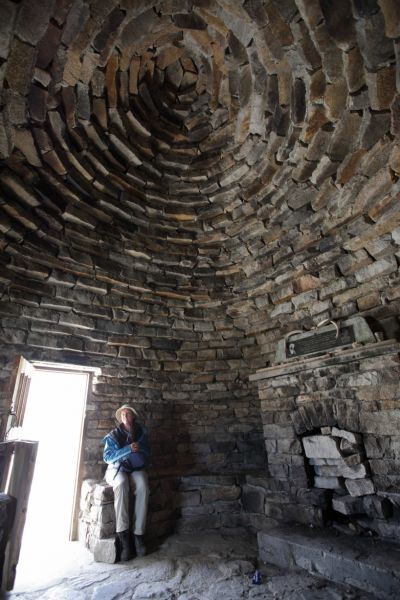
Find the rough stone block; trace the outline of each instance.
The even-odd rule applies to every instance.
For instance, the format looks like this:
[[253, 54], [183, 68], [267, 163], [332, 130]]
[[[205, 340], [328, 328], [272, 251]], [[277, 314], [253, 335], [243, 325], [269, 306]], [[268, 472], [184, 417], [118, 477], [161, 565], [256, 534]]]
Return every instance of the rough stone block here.
[[115, 518], [114, 503], [106, 503], [108, 504], [103, 504], [99, 506], [93, 505], [90, 511], [90, 521], [101, 524], [107, 524], [111, 523], [115, 524]]
[[382, 518], [386, 519], [392, 517], [393, 513], [393, 505], [391, 501], [387, 498], [376, 495], [369, 495], [362, 498], [364, 512], [368, 515], [373, 518]]
[[340, 450], [343, 454], [344, 455], [354, 455], [359, 447], [359, 446], [355, 445], [344, 438], [342, 438], [340, 442]]
[[264, 514], [264, 509], [265, 493], [261, 490], [245, 488], [242, 494], [242, 502], [243, 508], [246, 512], [259, 513]]
[[296, 502], [300, 504], [316, 506], [322, 508], [327, 508], [330, 503], [330, 498], [331, 492], [323, 488], [319, 489], [314, 487], [312, 488], [303, 488], [297, 489], [290, 495], [295, 497]]
[[200, 505], [200, 491], [193, 491], [191, 492], [180, 492], [176, 497], [176, 506], [181, 507]]
[[44, 34], [51, 16], [54, 2], [51, 0], [41, 0], [41, 3], [23, 2], [18, 15], [16, 26], [16, 33], [18, 37], [27, 42], [33, 46], [37, 44]]
[[321, 431], [320, 429], [322, 435], [331, 435], [332, 433], [332, 427], [321, 427]]
[[395, 76], [395, 65], [381, 69], [375, 73], [366, 72], [366, 82], [368, 87], [371, 105], [371, 108], [375, 110], [382, 110], [389, 109], [396, 91]]
[[368, 150], [381, 138], [384, 133], [390, 129], [391, 121], [391, 117], [389, 114], [379, 113], [367, 113], [363, 118], [363, 124], [361, 130], [361, 144], [362, 148]]
[[320, 435], [315, 436], [309, 436], [302, 439], [303, 444], [305, 453], [308, 458], [341, 458], [341, 455], [339, 451], [337, 441], [329, 437]]
[[93, 491], [93, 499], [99, 502], [104, 503], [113, 501], [114, 497], [113, 490], [112, 486], [105, 483], [96, 484]]
[[[14, 143], [14, 128], [9, 126], [8, 122], [3, 113], [0, 113], [0, 158], [7, 158], [11, 153]], [[6, 230], [10, 229], [7, 225]]]
[[[369, 16], [367, 20], [362, 19], [355, 21], [358, 44], [365, 64], [370, 71], [375, 71], [383, 67], [389, 61], [393, 53], [393, 46], [391, 45], [392, 39], [385, 37], [385, 27], [384, 18], [381, 11]], [[360, 5], [365, 3], [358, 2], [357, 4]]]
[[309, 464], [314, 466], [335, 465], [340, 464], [341, 459], [335, 459], [315, 458], [310, 458], [309, 460]]
[[367, 495], [374, 494], [375, 490], [374, 485], [372, 480], [367, 478], [363, 479], [345, 479], [345, 485], [351, 496], [362, 496]]
[[338, 437], [343, 438], [347, 440], [353, 444], [359, 444], [362, 438], [361, 434], [359, 434], [347, 431], [342, 429], [338, 429], [337, 427], [333, 427], [332, 430], [332, 435]]
[[12, 27], [14, 22], [16, 11], [16, 5], [12, 2], [6, 0], [0, 3], [0, 58], [7, 58], [9, 44], [12, 37]]
[[346, 465], [350, 467], [354, 467], [360, 463], [362, 459], [361, 454], [357, 453], [347, 456], [343, 456], [343, 460]]
[[5, 75], [10, 89], [23, 95], [27, 94], [29, 90], [33, 73], [36, 50], [31, 46], [15, 38], [14, 37]]
[[297, 410], [290, 415], [295, 431], [299, 436], [307, 431], [307, 426], [304, 421], [301, 414]]
[[117, 555], [116, 548], [116, 542], [115, 538], [110, 538], [108, 539], [100, 539], [94, 544], [93, 551], [93, 557], [96, 562], [100, 562], [112, 564], [116, 562]]
[[340, 496], [332, 498], [332, 505], [333, 509], [342, 514], [347, 515], [362, 513], [364, 512], [363, 508], [363, 503], [361, 499], [351, 496], [347, 495], [345, 496]]
[[221, 500], [235, 500], [240, 497], [241, 493], [241, 488], [238, 486], [216, 486], [214, 487], [206, 487], [201, 490], [201, 494], [202, 502], [205, 503], [213, 502]]
[[400, 38], [400, 8], [399, 3], [395, 0], [380, 0], [379, 4], [385, 19], [385, 30], [387, 37], [392, 38]]
[[218, 529], [221, 525], [221, 517], [218, 513], [214, 515], [210, 515], [194, 517], [188, 517], [182, 518], [177, 521], [175, 529], [178, 533], [195, 531], [202, 530]]
[[344, 71], [348, 87], [350, 93], [356, 92], [362, 88], [365, 82], [362, 57], [359, 48], [356, 46], [349, 51], [343, 54]]
[[366, 476], [367, 470], [365, 464], [359, 464], [355, 466], [348, 466], [344, 463], [334, 466], [315, 466], [315, 470], [318, 475], [324, 477], [343, 477], [351, 479], [360, 479]]
[[393, 410], [382, 410], [378, 412], [369, 413], [365, 412], [361, 413], [360, 418], [361, 430], [366, 433], [371, 433], [379, 435], [377, 436], [382, 436], [398, 435], [400, 428], [400, 409], [395, 409]]
[[316, 476], [314, 479], [314, 483], [315, 487], [319, 488], [328, 489], [340, 489], [342, 485], [339, 477], [331, 477], [323, 476], [325, 477]]
[[387, 275], [397, 270], [397, 265], [395, 257], [389, 257], [378, 260], [367, 266], [362, 268], [355, 273], [356, 280], [361, 283], [372, 279], [380, 276]]

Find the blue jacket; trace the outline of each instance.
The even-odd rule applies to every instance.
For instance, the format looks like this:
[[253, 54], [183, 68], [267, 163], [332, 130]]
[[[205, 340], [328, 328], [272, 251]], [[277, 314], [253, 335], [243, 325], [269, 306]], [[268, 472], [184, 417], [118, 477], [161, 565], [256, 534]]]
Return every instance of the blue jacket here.
[[[137, 468], [143, 468], [146, 464], [150, 455], [150, 449], [147, 429], [143, 426], [137, 423], [135, 427], [136, 432], [134, 438], [130, 432], [125, 430], [121, 425], [113, 430], [103, 438], [104, 448], [103, 455], [103, 459], [108, 465], [113, 464], [117, 467], [120, 467], [121, 463], [125, 459], [129, 459], [134, 465], [137, 461]], [[135, 440], [139, 445], [139, 451], [136, 453], [132, 453], [130, 444]]]

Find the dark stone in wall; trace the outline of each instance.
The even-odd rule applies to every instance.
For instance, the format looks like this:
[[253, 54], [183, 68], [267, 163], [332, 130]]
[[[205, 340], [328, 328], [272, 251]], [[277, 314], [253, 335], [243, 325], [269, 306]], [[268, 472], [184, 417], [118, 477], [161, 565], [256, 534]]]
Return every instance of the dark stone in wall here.
[[379, 6], [377, 0], [352, 0], [352, 4], [354, 13], [356, 17], [361, 18], [366, 18], [371, 16], [379, 11]]

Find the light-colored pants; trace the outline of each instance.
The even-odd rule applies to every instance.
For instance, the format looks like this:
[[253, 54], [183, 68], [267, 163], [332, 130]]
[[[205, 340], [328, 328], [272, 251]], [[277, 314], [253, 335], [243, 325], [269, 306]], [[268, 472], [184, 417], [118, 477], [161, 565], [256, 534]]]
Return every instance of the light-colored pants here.
[[146, 524], [149, 490], [147, 473], [143, 470], [133, 472], [129, 474], [121, 471], [117, 472], [117, 468], [109, 464], [105, 476], [106, 482], [113, 487], [114, 495], [114, 504], [116, 519], [116, 532], [118, 533], [130, 529], [129, 504], [130, 495], [132, 486], [135, 497], [135, 521], [134, 534], [139, 535], [144, 535]]

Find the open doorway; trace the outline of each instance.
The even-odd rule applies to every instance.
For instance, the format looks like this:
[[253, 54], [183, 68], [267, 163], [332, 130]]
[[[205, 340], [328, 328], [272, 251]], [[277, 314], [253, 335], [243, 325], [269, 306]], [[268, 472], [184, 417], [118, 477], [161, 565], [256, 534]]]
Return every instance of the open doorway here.
[[69, 547], [69, 540], [74, 539], [74, 526], [76, 507], [76, 492], [83, 425], [90, 373], [53, 367], [41, 367], [35, 365], [27, 398], [23, 425], [17, 428], [12, 437], [28, 440], [37, 440], [39, 444], [17, 570], [14, 591], [39, 582], [45, 565], [47, 574], [51, 573], [57, 576], [58, 567], [65, 567], [65, 561], [74, 560], [74, 555]]

